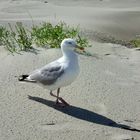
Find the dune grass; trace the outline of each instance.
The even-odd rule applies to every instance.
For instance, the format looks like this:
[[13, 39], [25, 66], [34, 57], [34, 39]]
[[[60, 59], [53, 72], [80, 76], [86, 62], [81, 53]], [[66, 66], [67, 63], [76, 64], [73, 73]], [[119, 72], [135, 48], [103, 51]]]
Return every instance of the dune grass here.
[[140, 47], [140, 38], [138, 38], [131, 40], [130, 43], [136, 48]]
[[[89, 47], [91, 46], [89, 43], [87, 38], [83, 35], [81, 35], [81, 32], [79, 27], [71, 27], [65, 23], [63, 22], [57, 23], [59, 24], [54, 25], [48, 22], [44, 22], [39, 25], [33, 25], [30, 29], [25, 26], [22, 22], [18, 22], [13, 26], [11, 26], [10, 22], [8, 25], [9, 28], [3, 27], [5, 26], [0, 26], [0, 45], [6, 46], [5, 47], [6, 49], [13, 53], [16, 52], [25, 51], [29, 51], [33, 49], [33, 44], [37, 44], [35, 45], [41, 47], [55, 48], [59, 48], [60, 46], [61, 41], [65, 38], [75, 38], [79, 46], [84, 47]], [[140, 47], [140, 38], [138, 37], [135, 39], [129, 41], [117, 40], [114, 38], [108, 37], [110, 38], [104, 39], [105, 38], [101, 39], [105, 42], [108, 42], [117, 44], [121, 44], [130, 48], [139, 47]]]
[[27, 51], [27, 50], [32, 48], [32, 39], [29, 33], [26, 28], [21, 24], [23, 23], [17, 22], [14, 28], [12, 28], [11, 24], [7, 24], [9, 25], [9, 29], [6, 28], [1, 26], [0, 29], [0, 44], [5, 46], [10, 52], [26, 51]]
[[80, 31], [78, 27], [76, 28], [68, 26], [67, 24], [62, 22], [55, 25], [50, 24], [52, 23], [45, 22], [35, 26], [35, 25], [30, 29], [26, 28], [26, 26], [22, 24], [24, 23], [18, 22], [13, 26], [10, 25], [12, 24], [8, 24], [9, 26], [9, 28], [8, 28], [1, 26], [0, 27], [0, 44], [5, 46], [5, 48], [11, 52], [27, 51], [33, 49], [32, 43], [42, 47], [47, 46], [50, 48], [59, 48], [60, 46], [61, 41], [65, 38], [75, 38], [79, 46], [84, 47], [88, 47], [90, 46], [88, 40], [84, 37], [80, 35]]

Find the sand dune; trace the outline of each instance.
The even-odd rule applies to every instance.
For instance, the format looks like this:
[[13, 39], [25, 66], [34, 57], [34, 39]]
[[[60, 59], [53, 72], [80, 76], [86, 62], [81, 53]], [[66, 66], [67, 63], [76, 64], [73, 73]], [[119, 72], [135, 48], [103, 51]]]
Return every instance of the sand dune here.
[[[101, 140], [139, 140], [140, 136], [140, 108], [140, 51], [137, 49], [129, 49], [123, 46], [108, 43], [99, 43], [91, 39], [91, 43], [93, 47], [86, 49], [94, 56], [90, 57], [81, 55], [79, 56], [81, 72], [77, 80], [70, 86], [63, 88], [60, 95], [69, 102], [72, 106], [62, 109], [53, 107], [54, 98], [49, 95], [49, 91], [33, 84], [25, 83], [19, 83], [16, 76], [25, 73], [27, 73], [61, 56], [61, 53], [59, 49], [50, 49], [43, 51], [40, 47], [37, 55], [28, 51], [26, 53], [11, 55], [0, 45], [0, 130], [0, 140], [50, 140], [96, 140], [94, 139]], [[47, 2], [34, 0], [0, 0], [0, 23], [5, 25], [9, 22], [23, 21], [27, 25], [31, 26], [31, 14], [35, 23], [39, 23], [41, 21], [49, 21], [56, 22], [63, 20], [68, 23], [75, 26], [80, 25], [82, 29], [91, 32], [95, 31], [107, 33], [122, 39], [129, 39], [140, 33], [139, 22], [140, 22], [139, 13], [140, 9], [138, 0], [117, 0], [110, 0], [94, 1], [90, 0], [86, 1], [82, 0], [75, 0], [71, 1], [67, 0], [48, 0]]]
[[76, 25], [76, 27], [78, 23], [83, 30], [83, 28], [87, 30], [100, 32], [103, 33], [116, 37], [118, 39], [126, 39], [126, 40], [134, 38], [137, 34], [138, 36], [140, 32], [139, 23], [140, 25], [140, 1], [136, 0], [131, 1], [129, 0], [118, 1], [112, 0], [93, 0], [95, 1], [90, 0], [86, 1], [80, 0], [75, 1], [75, 0], [70, 1], [66, 0], [67, 1], [61, 0], [62, 1], [54, 0], [49, 0], [45, 4], [43, 0], [41, 1], [32, 0], [28, 1], [24, 0], [16, 0], [12, 1], [8, 0], [10, 1], [0, 1], [1, 5], [0, 6], [0, 22], [1, 24], [5, 24], [7, 22], [13, 22], [18, 20], [23, 21], [29, 25], [31, 23], [32, 19], [38, 23], [38, 22], [45, 21], [49, 21], [53, 22], [64, 21], [71, 25]]

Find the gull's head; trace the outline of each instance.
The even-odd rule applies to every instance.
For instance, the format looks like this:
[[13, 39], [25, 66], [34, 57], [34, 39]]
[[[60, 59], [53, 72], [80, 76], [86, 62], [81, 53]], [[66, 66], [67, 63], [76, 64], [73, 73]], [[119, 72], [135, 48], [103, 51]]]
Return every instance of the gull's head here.
[[68, 39], [64, 39], [61, 44], [61, 48], [64, 50], [70, 50], [74, 51], [78, 46], [75, 40], [70, 38], [66, 38]]

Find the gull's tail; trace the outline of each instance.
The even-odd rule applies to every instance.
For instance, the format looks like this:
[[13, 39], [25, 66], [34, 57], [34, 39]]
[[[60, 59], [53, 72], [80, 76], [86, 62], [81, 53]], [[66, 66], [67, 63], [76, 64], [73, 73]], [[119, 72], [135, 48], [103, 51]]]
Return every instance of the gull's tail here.
[[26, 81], [28, 76], [30, 75], [20, 75], [18, 78], [19, 81]]
[[20, 75], [18, 78], [19, 81], [23, 81], [28, 82], [36, 83], [37, 81], [30, 79], [29, 80], [29, 75], [25, 74], [26, 75]]

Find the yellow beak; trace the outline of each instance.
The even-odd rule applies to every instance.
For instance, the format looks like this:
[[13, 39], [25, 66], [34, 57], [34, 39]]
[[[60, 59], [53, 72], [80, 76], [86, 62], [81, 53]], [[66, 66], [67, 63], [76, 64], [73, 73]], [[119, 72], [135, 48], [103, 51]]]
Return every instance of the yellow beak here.
[[77, 45], [76, 48], [82, 51], [84, 51], [84, 47], [81, 47]]

